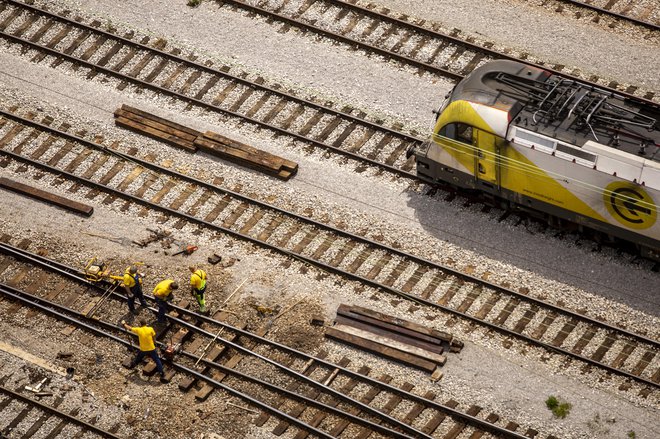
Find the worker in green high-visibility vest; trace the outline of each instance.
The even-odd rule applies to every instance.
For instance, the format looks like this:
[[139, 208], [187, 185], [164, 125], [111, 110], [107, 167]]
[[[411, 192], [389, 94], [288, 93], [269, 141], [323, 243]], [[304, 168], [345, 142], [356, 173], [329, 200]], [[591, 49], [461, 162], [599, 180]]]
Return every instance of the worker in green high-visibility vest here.
[[191, 290], [192, 295], [196, 298], [200, 308], [200, 313], [206, 313], [206, 307], [204, 295], [206, 290], [207, 284], [207, 273], [203, 270], [190, 265], [189, 269], [192, 273], [190, 278]]

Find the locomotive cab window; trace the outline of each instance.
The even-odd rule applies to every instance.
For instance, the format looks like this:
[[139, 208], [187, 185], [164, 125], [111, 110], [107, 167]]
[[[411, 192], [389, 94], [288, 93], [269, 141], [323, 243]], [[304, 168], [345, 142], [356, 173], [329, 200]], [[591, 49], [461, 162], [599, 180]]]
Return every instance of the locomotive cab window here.
[[465, 143], [472, 144], [472, 133], [473, 131], [472, 126], [466, 124], [458, 123], [452, 123], [446, 125], [440, 130], [439, 134], [442, 136]]

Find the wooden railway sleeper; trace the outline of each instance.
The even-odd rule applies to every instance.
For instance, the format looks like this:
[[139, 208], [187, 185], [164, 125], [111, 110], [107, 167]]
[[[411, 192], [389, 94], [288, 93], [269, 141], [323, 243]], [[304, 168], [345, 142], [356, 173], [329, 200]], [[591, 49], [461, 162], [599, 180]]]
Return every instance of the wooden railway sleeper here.
[[[14, 248], [8, 248], [5, 244], [1, 244], [0, 249], [6, 253], [20, 255], [21, 258], [26, 258], [33, 263], [46, 263], [49, 269], [57, 271], [66, 276], [76, 280], [81, 281], [81, 279], [74, 274], [74, 270], [64, 265], [30, 253]], [[275, 346], [287, 351], [301, 355], [303, 354], [295, 350], [275, 342], [245, 331], [233, 327], [222, 322], [216, 322], [205, 316], [198, 316], [202, 320], [215, 323], [230, 328], [234, 331], [246, 336], [256, 338], [267, 344]], [[432, 407], [441, 411], [448, 411], [451, 416], [457, 416], [468, 420], [470, 417], [455, 411], [448, 407], [443, 406], [415, 395], [406, 395], [416, 401], [424, 401]], [[49, 308], [40, 302], [32, 305], [50, 313], [56, 313], [53, 308], [61, 308], [61, 306], [53, 303], [48, 303]], [[342, 372], [352, 377], [359, 376], [363, 379], [375, 384], [374, 380], [346, 369], [342, 368]], [[479, 424], [488, 430], [502, 432], [502, 430], [496, 427], [489, 427], [488, 424], [476, 419], [470, 419], [470, 422]], [[200, 328], [196, 328], [177, 318], [172, 318], [172, 320], [199, 332]], [[397, 393], [400, 389], [387, 385], [380, 385], [389, 391]], [[184, 309], [180, 309], [175, 306], [177, 311], [187, 315], [193, 313]], [[97, 324], [115, 329], [114, 325], [109, 324], [102, 322], [97, 322]], [[112, 336], [111, 337], [123, 344], [128, 344], [122, 339]], [[316, 360], [329, 366], [339, 367], [318, 359]], [[21, 300], [25, 299], [9, 292], [15, 298]], [[119, 295], [120, 300], [125, 300], [124, 295]], [[222, 368], [221, 365], [212, 364], [213, 366]], [[239, 373], [234, 370], [229, 373]], [[88, 327], [84, 323], [81, 325]], [[62, 315], [62, 318], [68, 318]], [[198, 358], [194, 355], [194, 359]]]
[[[115, 341], [125, 345], [130, 343], [122, 338], [103, 331], [82, 321], [64, 314], [63, 311], [80, 315], [74, 311], [65, 308], [58, 304], [50, 302], [48, 303], [34, 302], [22, 295], [20, 291], [7, 286], [0, 285], [0, 293], [22, 302], [27, 303], [61, 319], [95, 333], [111, 338]], [[221, 370], [226, 373], [234, 375], [277, 390], [292, 397], [306, 402], [311, 405], [318, 406], [336, 413], [338, 410], [318, 401], [312, 400], [301, 395], [292, 395], [284, 389], [266, 382], [258, 378], [247, 375], [235, 370], [229, 369], [222, 365], [203, 359], [202, 361], [207, 365]], [[200, 373], [180, 363], [172, 362], [171, 366], [178, 370], [183, 371], [205, 381], [230, 393], [245, 399], [267, 410], [274, 410], [263, 403], [248, 395], [239, 392], [234, 389]], [[374, 423], [368, 420], [353, 416], [340, 411], [339, 416], [351, 418], [353, 422], [368, 426], [377, 431], [383, 432], [392, 437], [404, 439], [410, 436]], [[293, 423], [304, 426], [322, 437], [332, 438], [322, 431], [308, 426], [303, 422], [284, 413], [277, 411], [278, 415], [287, 418]], [[387, 417], [388, 421], [405, 431], [423, 437], [427, 436], [406, 425], [401, 423], [395, 419]], [[97, 320], [96, 324], [110, 330], [124, 332], [115, 325]], [[378, 417], [378, 411], [366, 406], [364, 410]], [[169, 318], [182, 325], [187, 325], [187, 322], [177, 318]], [[241, 347], [232, 343], [227, 343], [239, 348]], [[197, 359], [193, 354], [189, 359]], [[199, 333], [202, 329], [196, 328]], [[157, 342], [160, 347], [163, 343]], [[340, 395], [345, 400], [346, 396]], [[180, 355], [186, 355], [183, 351]], [[250, 353], [254, 355], [259, 356], [258, 354]]]

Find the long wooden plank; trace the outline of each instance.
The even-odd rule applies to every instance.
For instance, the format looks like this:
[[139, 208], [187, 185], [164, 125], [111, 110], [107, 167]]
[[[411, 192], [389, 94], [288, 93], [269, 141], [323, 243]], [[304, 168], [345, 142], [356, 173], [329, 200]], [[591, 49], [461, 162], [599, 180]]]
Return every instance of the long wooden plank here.
[[350, 326], [341, 324], [335, 324], [333, 328], [350, 334], [359, 337], [371, 340], [377, 343], [421, 358], [427, 360], [432, 361], [440, 365], [444, 364], [446, 360], [445, 356], [425, 349], [406, 344], [384, 336]]
[[442, 354], [444, 351], [444, 347], [440, 345], [427, 343], [423, 341], [405, 336], [398, 333], [382, 329], [379, 329], [368, 323], [346, 317], [338, 314], [334, 321], [338, 324], [349, 326], [372, 333], [376, 335], [389, 338], [398, 342], [406, 344], [438, 354]]
[[422, 369], [431, 373], [436, 369], [437, 364], [431, 361], [423, 359], [405, 352], [375, 342], [370, 339], [360, 337], [332, 327], [327, 327], [325, 333], [326, 336], [352, 345], [397, 361]]
[[[378, 333], [387, 332], [393, 335], [398, 335], [407, 339], [415, 339], [427, 344], [439, 346], [442, 344], [443, 340], [433, 337], [390, 323], [386, 320], [365, 316], [351, 311], [349, 307], [341, 304], [337, 310], [337, 320], [344, 318], [344, 320], [349, 321], [347, 324], [354, 326], [363, 325], [369, 325], [374, 328], [371, 332]], [[355, 325], [349, 322], [355, 322]]]
[[206, 131], [203, 136], [217, 142], [238, 149], [265, 157], [267, 157], [271, 160], [280, 162], [282, 167], [292, 172], [296, 171], [298, 166], [296, 163], [278, 156], [258, 149], [232, 139], [210, 131]]
[[144, 125], [146, 125], [187, 140], [191, 142], [202, 133], [184, 126], [148, 113], [136, 110], [141, 112], [137, 113], [121, 108], [120, 108], [114, 111], [114, 117], [122, 117], [136, 121]]
[[70, 211], [90, 217], [93, 213], [93, 207], [82, 203], [77, 202], [55, 194], [2, 177], [0, 177], [0, 187], [6, 188], [20, 194], [28, 196], [63, 208]]
[[181, 147], [194, 153], [198, 148], [220, 157], [269, 174], [281, 179], [286, 180], [296, 173], [298, 168], [297, 163], [255, 148], [251, 146], [210, 131], [203, 134], [195, 130], [130, 106], [124, 105], [114, 112], [116, 125], [133, 130], [153, 138]]
[[163, 142], [180, 147], [191, 152], [195, 152], [198, 150], [191, 141], [184, 139], [138, 122], [137, 121], [120, 116], [115, 118], [115, 124], [120, 127], [135, 131], [139, 133]]
[[399, 332], [433, 343], [435, 338], [442, 341], [449, 342], [453, 339], [452, 335], [445, 332], [430, 328], [416, 323], [391, 316], [366, 308], [358, 306], [350, 306], [343, 304], [338, 307], [337, 313], [343, 313], [348, 312], [361, 315], [373, 319], [381, 321], [390, 325], [400, 327]]
[[182, 131], [188, 134], [194, 138], [202, 134], [202, 133], [189, 127], [174, 122], [167, 119], [162, 118], [155, 115], [133, 107], [124, 104], [121, 108], [123, 110], [143, 117], [160, 123], [171, 127], [177, 130]]
[[291, 177], [293, 173], [285, 169], [277, 163], [272, 162], [262, 156], [254, 155], [244, 151], [229, 147], [225, 145], [215, 142], [203, 137], [199, 137], [194, 142], [195, 146], [204, 151], [222, 158], [239, 164], [243, 166], [263, 172], [281, 179], [286, 180]]
[[256, 165], [272, 172], [277, 172], [282, 168], [282, 163], [281, 159], [268, 156], [260, 153], [253, 148], [242, 148], [216, 141], [205, 136], [197, 138], [194, 143], [198, 147], [212, 154], [218, 155], [226, 159], [243, 161], [250, 165]]

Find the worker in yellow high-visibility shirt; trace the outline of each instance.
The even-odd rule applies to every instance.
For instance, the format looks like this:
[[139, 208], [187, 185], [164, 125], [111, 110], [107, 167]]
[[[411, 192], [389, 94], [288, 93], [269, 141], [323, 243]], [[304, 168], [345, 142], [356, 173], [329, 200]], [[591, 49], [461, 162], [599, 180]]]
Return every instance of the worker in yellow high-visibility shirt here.
[[136, 297], [140, 301], [141, 305], [146, 308], [148, 305], [144, 298], [142, 290], [142, 279], [144, 275], [138, 272], [137, 266], [133, 265], [126, 269], [123, 278], [123, 287], [127, 294], [128, 305], [130, 312], [134, 315], [138, 314], [134, 306]]
[[189, 266], [189, 270], [192, 272], [190, 280], [191, 288], [191, 292], [196, 299], [199, 305], [200, 309], [200, 313], [205, 313], [206, 311], [205, 299], [204, 296], [207, 285], [207, 274], [203, 269], [197, 268], [193, 266]]
[[170, 279], [166, 279], [158, 283], [154, 289], [153, 292], [158, 308], [158, 323], [165, 323], [166, 321], [165, 315], [167, 311], [167, 302], [173, 300], [172, 292], [178, 289], [178, 285], [175, 281]]
[[134, 333], [138, 336], [140, 349], [137, 355], [128, 367], [133, 368], [141, 362], [145, 356], [149, 356], [155, 363], [160, 374], [161, 380], [165, 379], [163, 365], [156, 351], [155, 344], [155, 330], [150, 326], [148, 326], [146, 320], [143, 318], [139, 320], [140, 327], [131, 327], [122, 320], [122, 324], [125, 329]]

